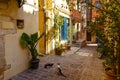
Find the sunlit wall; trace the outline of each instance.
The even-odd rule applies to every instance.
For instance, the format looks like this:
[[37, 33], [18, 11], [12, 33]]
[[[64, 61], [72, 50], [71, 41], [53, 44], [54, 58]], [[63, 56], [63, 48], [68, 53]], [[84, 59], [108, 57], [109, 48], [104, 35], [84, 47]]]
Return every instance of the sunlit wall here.
[[[7, 5], [7, 9], [0, 9], [0, 16], [4, 17], [3, 21], [9, 21], [13, 23], [15, 28], [14, 28], [13, 31], [15, 30], [15, 32], [14, 32], [13, 33], [14, 34], [8, 34], [4, 36], [5, 52], [6, 67], [8, 65], [9, 65], [9, 69], [6, 69], [5, 73], [4, 71], [4, 80], [8, 80], [11, 77], [23, 71], [28, 68], [29, 64], [30, 56], [27, 51], [20, 46], [19, 40], [22, 33], [25, 32], [29, 34], [33, 33], [38, 31], [38, 14], [36, 10], [35, 14], [30, 12], [33, 12], [31, 11], [36, 9], [33, 4], [29, 4], [29, 8], [26, 8], [25, 10], [25, 5], [30, 2], [25, 2], [24, 6], [23, 6], [19, 8], [17, 2], [17, 0], [9, 0], [9, 1]], [[19, 29], [17, 26], [17, 20], [23, 20], [24, 23], [23, 28]], [[9, 30], [9, 23], [7, 27]], [[30, 1], [36, 1], [34, 0], [27, 0]], [[12, 29], [11, 28], [11, 32], [12, 32]], [[30, 10], [27, 10], [28, 9]]]

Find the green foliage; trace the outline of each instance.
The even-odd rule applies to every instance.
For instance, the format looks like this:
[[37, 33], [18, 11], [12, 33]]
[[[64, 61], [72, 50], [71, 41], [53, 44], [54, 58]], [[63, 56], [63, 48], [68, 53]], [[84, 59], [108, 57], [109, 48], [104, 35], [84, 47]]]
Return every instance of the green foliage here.
[[23, 47], [28, 49], [29, 50], [32, 57], [32, 59], [37, 59], [38, 55], [39, 57], [39, 52], [38, 54], [36, 47], [38, 43], [38, 42], [42, 37], [44, 34], [43, 32], [39, 37], [37, 31], [36, 33], [34, 33], [30, 35], [29, 35], [26, 33], [22, 33], [20, 40], [20, 42]]
[[58, 39], [59, 41], [60, 33], [60, 29], [63, 24], [64, 20], [64, 18], [57, 13], [56, 12], [54, 19], [54, 30], [55, 40], [56, 44], [55, 42], [56, 45], [58, 41], [59, 43]]
[[70, 43], [70, 26], [67, 27], [68, 33], [68, 43]]
[[62, 45], [60, 43], [56, 41], [55, 48], [55, 54], [57, 55], [61, 55], [63, 51]]
[[64, 18], [57, 13], [56, 12], [54, 19], [54, 33], [55, 39], [59, 38], [60, 34], [60, 29], [63, 24], [64, 20]]
[[55, 29], [59, 29], [63, 24], [64, 20], [64, 18], [57, 13], [56, 12], [54, 19], [54, 27]]
[[[110, 49], [106, 51], [107, 55], [106, 56], [106, 62], [109, 66], [113, 67], [116, 75], [120, 75], [120, 1], [118, 0], [100, 0], [101, 6], [99, 9], [100, 15], [97, 20], [98, 21], [92, 22], [89, 23], [91, 30], [92, 28], [93, 33], [95, 33], [100, 36], [105, 36], [107, 38], [107, 42], [104, 44], [108, 43], [107, 44], [106, 46]], [[99, 27], [101, 26], [105, 26], [103, 28]], [[103, 47], [105, 46], [102, 46], [103, 50], [104, 49]]]

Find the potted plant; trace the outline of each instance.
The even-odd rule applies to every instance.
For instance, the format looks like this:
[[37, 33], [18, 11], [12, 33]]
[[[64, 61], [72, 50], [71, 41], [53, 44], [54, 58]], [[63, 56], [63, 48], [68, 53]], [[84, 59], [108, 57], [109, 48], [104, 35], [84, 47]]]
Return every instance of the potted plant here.
[[43, 32], [40, 36], [38, 36], [38, 32], [34, 33], [30, 35], [26, 34], [28, 33], [23, 32], [20, 39], [20, 42], [23, 47], [29, 50], [29, 52], [32, 58], [30, 61], [31, 68], [36, 69], [39, 67], [39, 55], [40, 55], [37, 50], [36, 47], [37, 45], [39, 40], [41, 39], [44, 34]]
[[68, 42], [66, 44], [66, 48], [67, 50], [71, 50], [71, 47], [69, 39]]
[[61, 55], [63, 51], [62, 46], [60, 44], [60, 31], [62, 24], [63, 26], [64, 18], [63, 17], [59, 15], [57, 11], [56, 11], [54, 19], [54, 29], [55, 43], [55, 54], [57, 55]]
[[[118, 0], [98, 0], [100, 1], [100, 5], [102, 6], [98, 7], [97, 7], [93, 5], [91, 6], [97, 8], [98, 11], [100, 15], [98, 16], [96, 21], [95, 22], [91, 22], [88, 24], [92, 25], [90, 26], [93, 32], [96, 32], [102, 30], [102, 33], [107, 40], [104, 44], [105, 45], [101, 45], [102, 50], [103, 49], [107, 48], [107, 50], [104, 50], [105, 56], [103, 64], [105, 69], [104, 68], [105, 72], [106, 74], [107, 72], [107, 76], [109, 73], [109, 77], [111, 74], [112, 78], [114, 75], [114, 79], [107, 79], [110, 80], [120, 80], [120, 11], [119, 13], [120, 6], [118, 6], [120, 3]], [[92, 26], [95, 26], [94, 29]]]
[[63, 52], [62, 44], [61, 46], [59, 42], [56, 42], [55, 47], [55, 54], [57, 55], [61, 55]]
[[60, 47], [56, 47], [55, 50], [55, 54], [57, 55], [61, 55], [63, 53], [63, 49]]

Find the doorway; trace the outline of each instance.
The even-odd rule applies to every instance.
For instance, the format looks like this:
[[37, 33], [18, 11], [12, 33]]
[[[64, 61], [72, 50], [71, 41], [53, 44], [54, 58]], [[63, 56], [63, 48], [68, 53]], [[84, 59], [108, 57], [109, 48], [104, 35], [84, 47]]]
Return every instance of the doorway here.
[[87, 30], [87, 41], [91, 41], [91, 32], [88, 32]]

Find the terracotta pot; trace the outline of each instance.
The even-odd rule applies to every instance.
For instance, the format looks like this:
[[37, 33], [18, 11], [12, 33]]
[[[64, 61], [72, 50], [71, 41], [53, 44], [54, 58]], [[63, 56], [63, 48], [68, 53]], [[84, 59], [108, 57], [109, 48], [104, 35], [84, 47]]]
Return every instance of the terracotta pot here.
[[68, 44], [66, 47], [67, 50], [70, 50], [71, 48], [70, 44], [69, 46]]
[[61, 55], [63, 51], [62, 49], [55, 49], [55, 54], [57, 55]]
[[109, 73], [112, 71], [110, 70], [106, 70], [104, 71], [105, 73], [106, 79], [109, 80], [117, 80], [117, 76], [115, 74]]
[[106, 79], [109, 80], [117, 80], [115, 76], [113, 76], [106, 74]]

